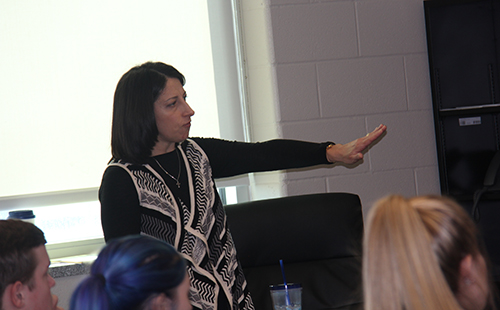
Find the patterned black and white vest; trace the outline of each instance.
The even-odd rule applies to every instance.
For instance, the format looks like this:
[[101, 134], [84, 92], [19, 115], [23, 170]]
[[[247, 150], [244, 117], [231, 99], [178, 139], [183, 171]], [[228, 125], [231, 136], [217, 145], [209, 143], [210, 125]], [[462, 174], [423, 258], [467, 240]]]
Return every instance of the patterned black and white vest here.
[[135, 165], [118, 161], [109, 165], [122, 167], [130, 174], [138, 194], [141, 211], [141, 233], [170, 243], [184, 256], [188, 263], [187, 271], [190, 278], [190, 299], [193, 307], [204, 310], [216, 310], [219, 294], [225, 294], [233, 310], [240, 309], [254, 309], [251, 297], [248, 291], [245, 278], [241, 267], [236, 257], [236, 252], [232, 238], [226, 224], [226, 216], [212, 177], [212, 172], [208, 157], [200, 146], [189, 139], [177, 146], [182, 156], [188, 177], [190, 200], [189, 207], [174, 195], [157, 170], [150, 165]]

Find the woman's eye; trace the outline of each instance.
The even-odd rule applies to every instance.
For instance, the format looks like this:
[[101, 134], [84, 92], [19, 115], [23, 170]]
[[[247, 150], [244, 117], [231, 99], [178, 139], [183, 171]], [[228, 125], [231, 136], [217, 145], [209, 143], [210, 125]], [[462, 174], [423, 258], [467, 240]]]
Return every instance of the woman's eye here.
[[167, 103], [167, 107], [171, 107], [175, 106], [177, 102], [176, 101], [168, 104]]

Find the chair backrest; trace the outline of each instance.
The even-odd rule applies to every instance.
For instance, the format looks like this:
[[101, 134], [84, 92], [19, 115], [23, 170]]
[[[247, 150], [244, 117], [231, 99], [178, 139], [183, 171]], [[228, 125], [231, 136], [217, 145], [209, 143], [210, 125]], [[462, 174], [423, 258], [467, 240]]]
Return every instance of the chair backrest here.
[[301, 283], [303, 288], [303, 309], [311, 310], [318, 309], [352, 309], [360, 307], [362, 301], [361, 284], [361, 248], [363, 233], [363, 218], [360, 200], [357, 195], [348, 193], [325, 193], [319, 194], [293, 196], [249, 202], [226, 206], [228, 224], [237, 249], [238, 257], [243, 268], [256, 309], [261, 310], [272, 309], [269, 289], [269, 285], [283, 283], [279, 261], [283, 258], [288, 283]]

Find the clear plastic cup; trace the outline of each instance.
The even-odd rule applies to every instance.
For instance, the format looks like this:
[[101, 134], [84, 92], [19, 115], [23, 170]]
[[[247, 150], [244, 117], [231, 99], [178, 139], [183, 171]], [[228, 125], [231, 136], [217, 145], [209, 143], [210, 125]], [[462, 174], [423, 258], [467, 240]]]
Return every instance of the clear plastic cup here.
[[[274, 310], [301, 310], [302, 292], [302, 288], [301, 284], [289, 283], [286, 288], [284, 284], [276, 285], [270, 285], [270, 291]], [[288, 292], [288, 297], [286, 296]]]

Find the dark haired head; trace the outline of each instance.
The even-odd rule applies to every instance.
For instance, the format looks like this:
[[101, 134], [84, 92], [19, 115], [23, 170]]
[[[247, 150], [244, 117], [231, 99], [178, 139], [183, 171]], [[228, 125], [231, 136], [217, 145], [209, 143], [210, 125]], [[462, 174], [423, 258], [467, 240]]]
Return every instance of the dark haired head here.
[[98, 257], [92, 266], [90, 276], [83, 280], [72, 295], [70, 309], [75, 310], [140, 309], [144, 302], [156, 295], [164, 294], [168, 297], [172, 297], [172, 292], [179, 286], [186, 276], [186, 262], [178, 252], [170, 245], [164, 242], [147, 236], [136, 235], [111, 240], [100, 253]]
[[185, 80], [183, 75], [172, 66], [159, 62], [148, 62], [138, 66], [134, 67], [123, 75], [117, 85], [114, 96], [113, 114], [111, 144], [113, 158], [133, 163], [143, 163], [151, 156], [151, 152], [157, 141], [158, 133], [154, 112], [154, 103], [165, 87], [168, 78], [177, 78], [184, 86]]
[[46, 243], [43, 232], [33, 224], [17, 220], [0, 220], [0, 309], [2, 309], [2, 297], [7, 286], [18, 281], [30, 285], [30, 281], [32, 277], [37, 264], [36, 258], [33, 249]]

